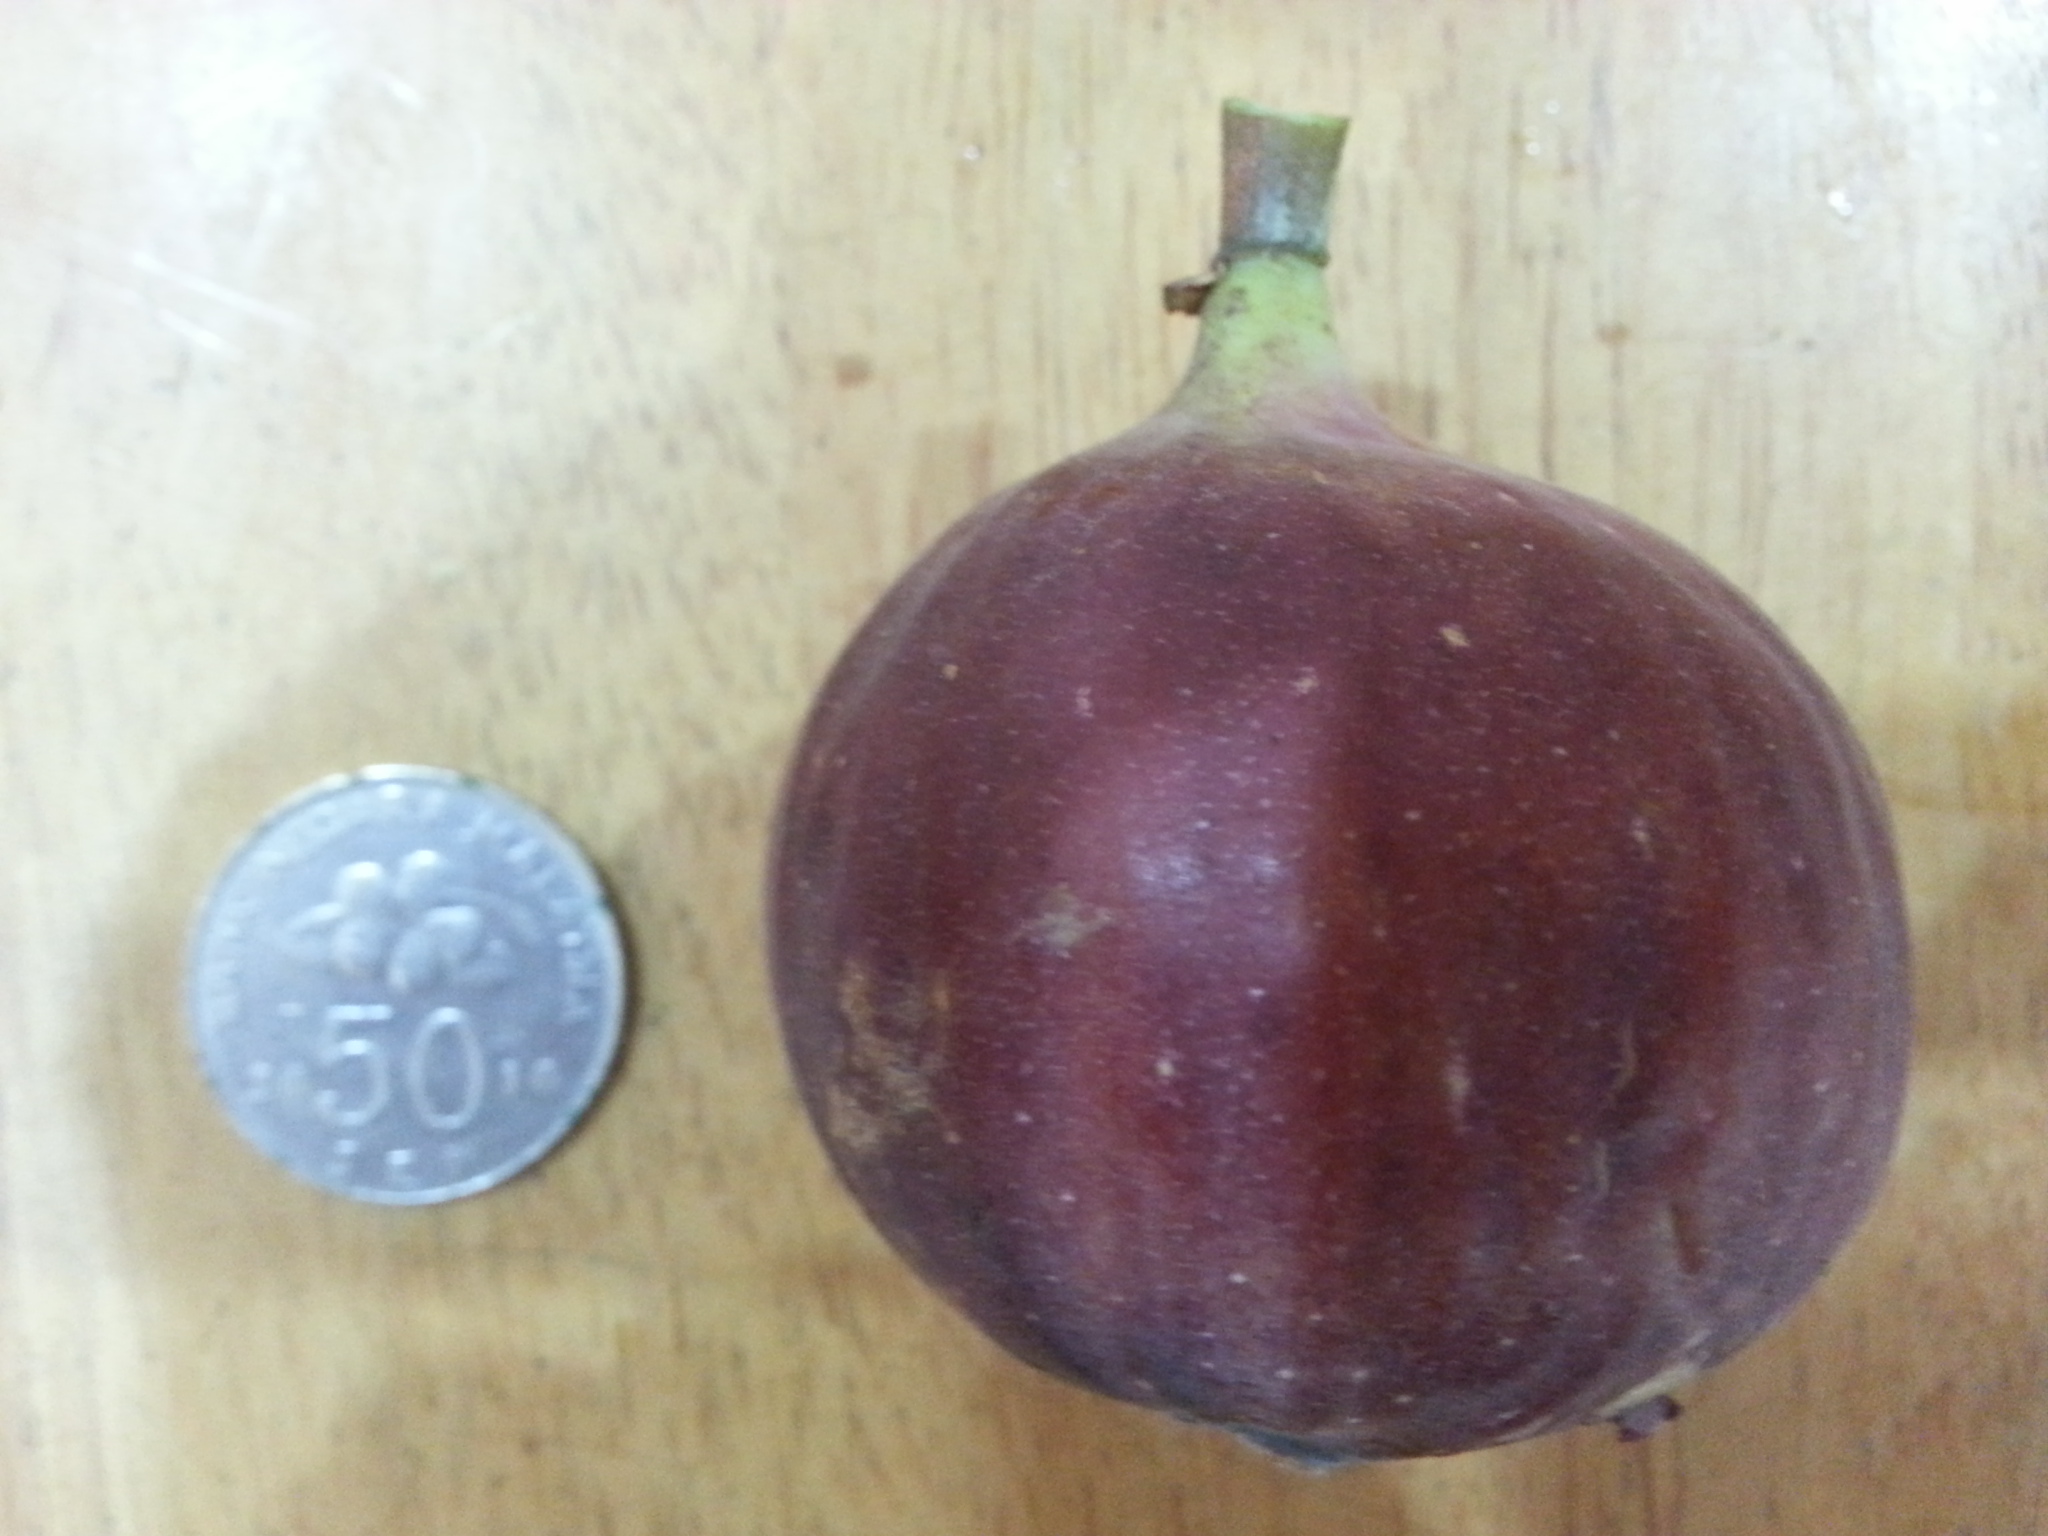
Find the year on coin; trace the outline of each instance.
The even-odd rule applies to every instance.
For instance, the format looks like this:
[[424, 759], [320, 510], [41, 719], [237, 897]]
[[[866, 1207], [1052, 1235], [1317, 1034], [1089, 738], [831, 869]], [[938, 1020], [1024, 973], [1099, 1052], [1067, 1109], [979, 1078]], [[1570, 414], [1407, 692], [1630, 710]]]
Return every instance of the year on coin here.
[[256, 1147], [297, 1176], [340, 1195], [382, 1204], [421, 1205], [476, 1194], [510, 1179], [554, 1149], [592, 1104], [618, 1052], [626, 988], [619, 932], [596, 874], [570, 839], [536, 810], [498, 788], [441, 768], [381, 765], [318, 783], [264, 819], [231, 857], [203, 904], [191, 938], [187, 987], [194, 1041], [209, 1084], [234, 1125]]

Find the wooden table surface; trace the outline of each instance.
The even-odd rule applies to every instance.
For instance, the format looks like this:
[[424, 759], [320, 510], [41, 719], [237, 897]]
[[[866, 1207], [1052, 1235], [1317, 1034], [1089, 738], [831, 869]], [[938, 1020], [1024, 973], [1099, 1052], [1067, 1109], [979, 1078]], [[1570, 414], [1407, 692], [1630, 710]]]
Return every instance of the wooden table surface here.
[[[339, 1536], [636, 1533], [1120, 1536], [2010, 1535], [2048, 1530], [2048, 11], [2011, 0], [1204, 0], [699, 0], [11, 0], [0, 20], [0, 1414], [0, 1531], [7, 1536]], [[1685, 1419], [1640, 1446], [1590, 1431], [1462, 1458], [1307, 1477], [1211, 1435], [1090, 1398], [1009, 1362], [915, 1284], [833, 1184], [785, 1080], [763, 980], [757, 912], [765, 818], [798, 713], [839, 643], [891, 574], [982, 493], [1130, 425], [1164, 397], [1192, 341], [1156, 288], [1203, 265], [1213, 236], [1219, 98], [1352, 114], [1332, 281], [1356, 366], [1398, 423], [1457, 450], [1617, 503], [1687, 542], [1758, 597], [1843, 695], [1893, 796], [1919, 946], [1917, 1070], [1897, 1170], [1872, 1220], [1794, 1319], [1689, 1393]], [[554, 812], [601, 863], [630, 930], [638, 993], [625, 1064], [586, 1128], [537, 1172], [483, 1198], [412, 1212], [353, 1205], [302, 1187], [248, 1150], [213, 1105], [188, 1053], [179, 986], [190, 909], [232, 844], [277, 799], [319, 775], [375, 761], [442, 763], [496, 780]]]

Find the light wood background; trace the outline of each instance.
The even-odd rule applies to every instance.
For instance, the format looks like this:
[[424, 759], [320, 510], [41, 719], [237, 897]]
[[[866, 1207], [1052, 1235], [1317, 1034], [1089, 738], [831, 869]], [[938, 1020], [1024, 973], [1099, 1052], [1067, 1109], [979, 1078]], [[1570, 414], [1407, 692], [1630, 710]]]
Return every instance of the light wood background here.
[[[0, 1529], [8, 1536], [289, 1536], [888, 1533], [892, 1536], [1750, 1536], [2012, 1536], [2048, 1527], [2048, 10], [2013, 0], [1129, 0], [8, 0], [0, 10]], [[1592, 1431], [1466, 1458], [1310, 1478], [1212, 1436], [1084, 1397], [1002, 1358], [907, 1277], [831, 1181], [784, 1081], [761, 970], [756, 893], [772, 786], [806, 694], [882, 583], [980, 494], [1129, 425], [1163, 398], [1192, 340], [1156, 287], [1204, 264], [1216, 214], [1216, 107], [1225, 93], [1356, 119], [1336, 221], [1335, 293], [1358, 368], [1399, 423], [1447, 446], [1617, 503], [1686, 541], [1759, 597], [1844, 695], [1894, 796], [1919, 943], [1918, 1071], [1897, 1172], [1873, 1220], [1796, 1318], [1692, 1392], [1683, 1421], [1639, 1447]], [[639, 964], [631, 1053], [589, 1126], [539, 1172], [486, 1197], [425, 1212], [359, 1208], [300, 1187], [246, 1150], [208, 1099], [187, 1052], [178, 994], [187, 914], [228, 848], [278, 797], [327, 772], [388, 759], [480, 772], [548, 807], [588, 845], [614, 884]]]

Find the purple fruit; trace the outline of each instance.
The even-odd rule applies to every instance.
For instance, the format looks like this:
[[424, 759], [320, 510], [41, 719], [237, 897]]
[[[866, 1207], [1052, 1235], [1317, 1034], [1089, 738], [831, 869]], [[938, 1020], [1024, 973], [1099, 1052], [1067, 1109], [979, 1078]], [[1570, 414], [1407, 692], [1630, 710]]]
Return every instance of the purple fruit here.
[[1667, 1393], [1759, 1334], [1808, 1290], [1869, 1205], [1894, 1139], [1908, 1050], [1907, 941], [1882, 797], [1829, 691], [1750, 602], [1677, 545], [1599, 504], [1406, 443], [1356, 393], [1331, 334], [1322, 275], [1324, 214], [1344, 123], [1226, 108], [1226, 230], [1213, 278], [1168, 290], [1204, 327], [1188, 380], [1152, 420], [993, 498], [954, 527], [888, 594], [830, 674], [793, 757], [774, 846], [771, 934], [776, 991], [796, 1080], [836, 1169], [878, 1227], [926, 1278], [1018, 1357], [1102, 1392], [1224, 1428], [1310, 1463], [1452, 1453], [1604, 1419], [1640, 1435], [1673, 1413]]

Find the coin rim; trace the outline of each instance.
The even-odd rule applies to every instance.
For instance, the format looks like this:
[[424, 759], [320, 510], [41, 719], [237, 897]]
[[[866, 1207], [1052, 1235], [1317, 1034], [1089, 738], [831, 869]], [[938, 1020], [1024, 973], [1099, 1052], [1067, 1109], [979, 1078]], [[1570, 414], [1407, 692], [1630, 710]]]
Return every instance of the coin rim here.
[[[614, 1077], [621, 1056], [630, 997], [630, 979], [622, 933], [610, 891], [590, 855], [552, 816], [518, 795], [474, 774], [432, 765], [379, 762], [323, 777], [298, 789], [267, 811], [235, 842], [199, 901], [186, 938], [184, 992], [188, 1042], [210, 1093], [236, 1134], [272, 1164], [303, 1184], [361, 1204], [399, 1208], [441, 1205], [483, 1194], [525, 1175], [564, 1145], [586, 1119]], [[323, 1179], [291, 1163], [257, 1137], [239, 1115], [207, 1049], [208, 1025], [201, 999], [202, 963], [216, 907], [237, 873], [271, 832], [310, 804], [364, 784], [383, 782], [440, 783], [478, 794], [532, 822], [587, 885], [592, 898], [588, 921], [605, 961], [606, 1002], [590, 1070], [561, 1113], [548, 1119], [545, 1132], [526, 1143], [518, 1154], [486, 1172], [423, 1190], [362, 1190]]]

